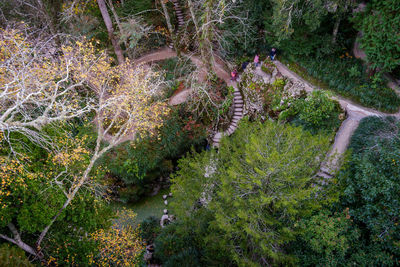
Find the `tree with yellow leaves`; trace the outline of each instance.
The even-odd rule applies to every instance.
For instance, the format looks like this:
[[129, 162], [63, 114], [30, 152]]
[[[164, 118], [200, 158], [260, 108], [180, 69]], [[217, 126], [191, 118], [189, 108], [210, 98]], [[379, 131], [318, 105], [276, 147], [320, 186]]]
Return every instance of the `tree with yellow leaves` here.
[[116, 214], [119, 219], [118, 223], [116, 223], [108, 230], [101, 229], [91, 234], [92, 239], [97, 242], [100, 252], [98, 257], [91, 255], [91, 262], [101, 266], [137, 266], [139, 261], [139, 257], [145, 249], [144, 242], [140, 237], [138, 227], [132, 227], [131, 222], [135, 219], [136, 215], [132, 210], [123, 209]]
[[[162, 117], [169, 112], [166, 103], [152, 100], [158, 95], [164, 83], [160, 75], [141, 66], [134, 66], [129, 62], [114, 67], [111, 58], [102, 51], [98, 51], [88, 40], [70, 41], [62, 46], [62, 53], [50, 54], [49, 42], [37, 40], [17, 29], [0, 30], [0, 131], [3, 141], [7, 143], [10, 151], [9, 157], [15, 158], [17, 167], [22, 164], [21, 157], [24, 151], [14, 149], [15, 143], [14, 137], [16, 133], [38, 146], [46, 149], [52, 157], [53, 164], [58, 165], [57, 171], [45, 178], [51, 186], [55, 186], [63, 193], [64, 197], [51, 218], [47, 218], [41, 230], [37, 232], [37, 239], [31, 246], [22, 240], [21, 232], [12, 216], [3, 222], [8, 228], [8, 233], [0, 233], [0, 238], [15, 244], [29, 253], [42, 260], [44, 256], [41, 250], [41, 244], [52, 226], [65, 211], [84, 186], [90, 187], [96, 161], [117, 144], [147, 133], [154, 134], [162, 124]], [[61, 124], [76, 118], [92, 118], [97, 130], [93, 148], [89, 150], [79, 142], [56, 140], [54, 136], [43, 129], [49, 126]], [[20, 175], [11, 170], [10, 178]], [[8, 162], [1, 166], [10, 166]], [[79, 165], [79, 169], [70, 167]], [[15, 192], [11, 191], [8, 193], [12, 196]]]

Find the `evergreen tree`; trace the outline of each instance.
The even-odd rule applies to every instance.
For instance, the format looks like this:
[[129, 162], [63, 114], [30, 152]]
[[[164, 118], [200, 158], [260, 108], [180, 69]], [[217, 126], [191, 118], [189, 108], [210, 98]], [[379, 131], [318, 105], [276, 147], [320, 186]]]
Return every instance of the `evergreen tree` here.
[[294, 238], [297, 232], [295, 224], [300, 217], [306, 216], [319, 207], [321, 202], [316, 191], [317, 187], [313, 187], [313, 175], [317, 169], [327, 150], [329, 141], [327, 137], [320, 135], [314, 136], [298, 127], [268, 122], [263, 124], [244, 122], [239, 128], [235, 135], [223, 140], [218, 154], [213, 151], [200, 154], [184, 159], [180, 163], [180, 169], [174, 180], [172, 188], [175, 198], [174, 209], [180, 220], [187, 220], [194, 209], [208, 209], [213, 216], [210, 226], [222, 234], [220, 237], [226, 245], [236, 263], [242, 266], [253, 266], [286, 263], [292, 262], [293, 258], [285, 253], [284, 248], [285, 244]]

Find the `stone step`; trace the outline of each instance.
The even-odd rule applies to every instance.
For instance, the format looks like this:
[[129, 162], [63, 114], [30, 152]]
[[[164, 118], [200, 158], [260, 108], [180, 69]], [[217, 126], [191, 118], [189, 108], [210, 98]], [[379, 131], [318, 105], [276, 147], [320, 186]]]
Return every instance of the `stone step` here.
[[241, 119], [232, 119], [231, 123], [237, 124], [240, 120]]
[[[324, 172], [319, 172], [318, 171], [317, 176], [322, 178], [325, 179], [331, 179], [332, 177], [333, 176]], [[324, 184], [325, 184], [325, 182], [321, 183]]]
[[232, 134], [234, 130], [229, 128], [229, 130], [228, 128], [225, 132], [226, 135], [231, 135]]
[[233, 95], [234, 93], [234, 96], [241, 96], [241, 93], [238, 91], [234, 91]]
[[323, 166], [323, 167], [320, 168], [320, 172], [324, 172], [323, 173], [333, 176], [331, 174], [331, 170]]
[[234, 109], [234, 113], [238, 112], [243, 113], [243, 108], [235, 107]]

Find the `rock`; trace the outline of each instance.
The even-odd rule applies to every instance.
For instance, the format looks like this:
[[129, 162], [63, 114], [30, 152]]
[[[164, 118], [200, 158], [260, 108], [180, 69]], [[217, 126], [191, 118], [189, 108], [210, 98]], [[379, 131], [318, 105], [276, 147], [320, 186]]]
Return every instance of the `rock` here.
[[168, 205], [168, 200], [165, 200], [164, 203], [166, 205]]
[[166, 200], [167, 199], [167, 195], [163, 195], [163, 199]]
[[172, 192], [170, 192], [168, 196], [171, 197], [172, 197]]
[[163, 212], [164, 214], [168, 214], [168, 210], [166, 209], [164, 209]]
[[160, 226], [163, 228], [165, 224], [168, 224], [170, 220], [169, 219], [168, 214], [167, 216], [166, 214], [162, 216], [160, 222]]

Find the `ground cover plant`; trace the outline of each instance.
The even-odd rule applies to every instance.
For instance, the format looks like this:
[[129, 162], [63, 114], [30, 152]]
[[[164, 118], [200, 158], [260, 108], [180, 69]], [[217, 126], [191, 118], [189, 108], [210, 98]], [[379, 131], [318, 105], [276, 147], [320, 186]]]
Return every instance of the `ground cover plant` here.
[[304, 77], [304, 73], [311, 76], [307, 79], [313, 81], [310, 77], [315, 78], [322, 82], [322, 88], [331, 90], [364, 106], [371, 107], [381, 111], [392, 113], [398, 111], [400, 104], [400, 99], [394, 91], [386, 86], [384, 82], [378, 75], [368, 78], [365, 72], [365, 68], [363, 68], [358, 60], [350, 58], [348, 52], [341, 55], [337, 55], [319, 60], [314, 58], [301, 57], [297, 57], [287, 61], [290, 69], [298, 73]]

